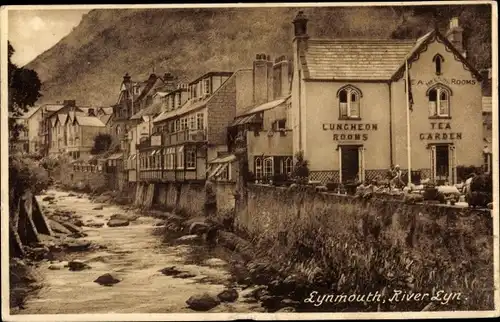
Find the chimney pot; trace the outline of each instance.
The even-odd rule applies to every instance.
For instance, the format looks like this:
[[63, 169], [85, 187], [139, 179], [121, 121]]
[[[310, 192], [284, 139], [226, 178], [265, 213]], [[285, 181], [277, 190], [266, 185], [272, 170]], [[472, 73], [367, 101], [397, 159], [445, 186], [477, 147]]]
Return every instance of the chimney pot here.
[[304, 14], [303, 11], [299, 11], [297, 15], [293, 21], [294, 27], [295, 36], [307, 36], [307, 24], [308, 20]]

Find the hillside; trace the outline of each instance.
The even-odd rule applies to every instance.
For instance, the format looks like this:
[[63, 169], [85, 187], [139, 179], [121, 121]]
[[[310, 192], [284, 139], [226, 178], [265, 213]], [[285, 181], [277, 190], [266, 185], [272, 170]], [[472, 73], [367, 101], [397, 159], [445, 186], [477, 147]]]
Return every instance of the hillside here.
[[[50, 49], [39, 56], [26, 66], [37, 71], [43, 83], [43, 97], [40, 102], [50, 102], [67, 99], [75, 99], [82, 104], [109, 105], [115, 103], [122, 77], [127, 72], [136, 80], [145, 79], [154, 68], [158, 75], [170, 71], [186, 82], [210, 70], [231, 70], [250, 67], [255, 54], [260, 52], [275, 56], [290, 53], [293, 30], [291, 22], [299, 8], [227, 8], [223, 9], [183, 9], [93, 10], [84, 16], [80, 24], [68, 35]], [[416, 38], [432, 26], [432, 13], [420, 10], [385, 7], [365, 7], [361, 8], [302, 8], [309, 19], [309, 34], [313, 37], [339, 37]], [[471, 59], [478, 65], [489, 65], [491, 46], [491, 40], [485, 30], [485, 24], [490, 18], [485, 16], [485, 9], [478, 6], [471, 6], [459, 17], [467, 22], [468, 45]], [[446, 25], [447, 21], [443, 17], [440, 21]]]

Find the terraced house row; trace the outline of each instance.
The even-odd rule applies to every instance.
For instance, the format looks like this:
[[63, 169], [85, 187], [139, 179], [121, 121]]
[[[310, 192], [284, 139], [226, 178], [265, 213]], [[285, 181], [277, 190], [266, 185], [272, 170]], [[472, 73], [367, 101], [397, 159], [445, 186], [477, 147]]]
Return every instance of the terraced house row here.
[[[199, 182], [211, 177], [220, 182], [233, 182], [240, 175], [236, 150], [246, 149], [248, 173], [258, 182], [292, 174], [295, 154], [301, 151], [309, 164], [311, 180], [342, 183], [383, 177], [391, 165], [398, 165], [407, 172], [407, 90], [411, 91], [410, 132], [412, 175], [415, 181], [428, 177], [441, 182], [457, 183], [457, 166], [486, 166], [486, 170], [491, 170], [491, 94], [484, 94], [491, 76], [479, 73], [467, 60], [458, 19], [452, 19], [445, 35], [434, 29], [416, 40], [369, 39], [310, 39], [307, 30], [308, 20], [301, 11], [294, 20], [293, 57], [281, 56], [273, 59], [265, 54], [257, 54], [248, 67], [233, 71], [209, 71], [186, 84], [178, 82], [178, 78], [168, 73], [163, 76], [150, 75], [146, 81], [134, 81], [127, 73], [123, 78], [117, 101], [108, 117], [109, 109], [74, 108], [66, 116], [49, 117], [51, 152], [62, 148], [71, 153], [75, 141], [103, 127], [121, 143], [120, 153], [110, 156], [106, 162], [110, 171], [120, 176], [122, 184], [130, 182]], [[408, 62], [410, 87], [406, 88], [406, 62]], [[63, 124], [67, 128], [62, 136], [58, 130]]]

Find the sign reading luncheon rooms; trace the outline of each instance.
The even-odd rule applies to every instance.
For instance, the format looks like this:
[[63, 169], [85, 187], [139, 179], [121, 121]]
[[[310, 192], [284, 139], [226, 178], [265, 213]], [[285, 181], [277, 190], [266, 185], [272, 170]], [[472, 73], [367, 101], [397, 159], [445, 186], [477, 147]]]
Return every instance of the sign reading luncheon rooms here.
[[[323, 126], [323, 130], [328, 131], [326, 130], [339, 131], [378, 131], [378, 124], [362, 124], [336, 123], [338, 124], [332, 123], [328, 124], [324, 123]], [[361, 140], [365, 141], [369, 138], [367, 133], [333, 133], [333, 141], [344, 140], [355, 140], [357, 141]]]

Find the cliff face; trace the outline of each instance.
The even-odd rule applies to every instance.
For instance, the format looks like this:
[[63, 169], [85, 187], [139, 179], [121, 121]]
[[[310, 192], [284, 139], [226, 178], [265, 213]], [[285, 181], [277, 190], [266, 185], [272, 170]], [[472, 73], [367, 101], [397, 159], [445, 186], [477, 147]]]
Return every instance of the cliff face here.
[[[67, 36], [26, 66], [37, 71], [43, 83], [43, 97], [40, 102], [52, 102], [57, 100], [74, 99], [83, 104], [109, 105], [115, 103], [122, 77], [127, 72], [136, 80], [144, 80], [153, 70], [158, 74], [172, 72], [183, 80], [188, 81], [208, 71], [215, 70], [231, 71], [251, 66], [255, 53], [265, 53], [273, 57], [284, 54], [291, 55], [293, 31], [291, 22], [299, 8], [225, 8], [221, 9], [141, 9], [135, 10], [111, 9], [93, 10], [84, 16], [80, 24]], [[362, 8], [301, 8], [309, 18], [309, 34], [313, 37], [365, 37], [390, 38], [401, 25], [403, 13], [391, 7], [366, 7]], [[425, 14], [417, 16], [410, 14], [413, 25], [419, 25], [407, 36], [413, 38], [429, 27]]]

